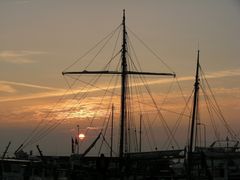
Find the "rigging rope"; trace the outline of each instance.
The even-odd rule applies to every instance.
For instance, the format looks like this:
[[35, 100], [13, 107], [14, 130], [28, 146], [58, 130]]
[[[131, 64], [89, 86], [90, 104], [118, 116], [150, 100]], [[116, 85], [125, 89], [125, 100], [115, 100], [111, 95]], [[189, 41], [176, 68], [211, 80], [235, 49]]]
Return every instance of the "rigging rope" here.
[[110, 36], [114, 36], [112, 35], [116, 33], [115, 32], [119, 29], [120, 29], [121, 25], [121, 24], [116, 27], [118, 28], [115, 28], [112, 32], [107, 35], [97, 43], [90, 49], [85, 53], [81, 56], [69, 66], [62, 71], [64, 72], [73, 66], [83, 58], [86, 56], [92, 51], [106, 39]]
[[[156, 108], [157, 115], [158, 115], [162, 123], [168, 137], [168, 139], [172, 140], [177, 146], [179, 146], [174, 136], [175, 134], [169, 127], [167, 123], [162, 114], [161, 110], [165, 110], [158, 107], [156, 101], [155, 101], [147, 83], [143, 76], [135, 79], [130, 75], [128, 81], [129, 82], [138, 82], [133, 86], [127, 85], [127, 93], [128, 91], [127, 101], [130, 111], [127, 111], [128, 127], [129, 131], [129, 136], [130, 134], [130, 128], [135, 129], [135, 146], [138, 147], [138, 144], [136, 132], [136, 126], [132, 112], [134, 102], [137, 102], [141, 113], [143, 108], [142, 105], [150, 105], [140, 101], [140, 96], [144, 101], [143, 93], [140, 89], [139, 82], [143, 84], [142, 85], [146, 90], [150, 97], [154, 105], [152, 107]], [[31, 135], [32, 137], [27, 139], [24, 141], [25, 147], [31, 144], [33, 144], [44, 138], [46, 136], [69, 117], [76, 109], [80, 107], [81, 103], [88, 97], [89, 90], [89, 86], [98, 87], [91, 84], [95, 83], [103, 76], [99, 75], [99, 76], [89, 82], [85, 82], [79, 79], [80, 75], [77, 78], [73, 77], [75, 83], [72, 85], [67, 82], [68, 85], [74, 97], [73, 99], [77, 99], [77, 104], [69, 109], [69, 113], [65, 115], [62, 119], [58, 120], [53, 116], [50, 124], [50, 120], [48, 125], [43, 128], [39, 130], [38, 125]], [[86, 67], [87, 68], [94, 62], [97, 57], [117, 31], [119, 30], [116, 41], [117, 43], [119, 36], [120, 32], [119, 25], [115, 30], [105, 37], [100, 41], [92, 48], [74, 62], [63, 71], [64, 72], [73, 66], [92, 51], [103, 42], [103, 46], [99, 49], [94, 57], [89, 62]], [[103, 101], [109, 91], [111, 94], [111, 102], [117, 88], [116, 83], [114, 87], [110, 87], [112, 79], [111, 80], [106, 88], [98, 88], [103, 90], [104, 93], [98, 106], [99, 107], [102, 105]], [[170, 70], [172, 71], [170, 67], [148, 46], [130, 30], [137, 39], [159, 60]], [[80, 91], [75, 94], [72, 88], [77, 80], [88, 85], [80, 90]], [[132, 69], [141, 70], [140, 64], [137, 58], [138, 68], [129, 54], [128, 55], [129, 64]], [[114, 57], [114, 53], [116, 49], [116, 42], [115, 44], [113, 50], [112, 56], [107, 64], [104, 69], [108, 69], [111, 63], [121, 52], [120, 50]], [[163, 100], [162, 105], [165, 104], [168, 95], [172, 87], [173, 82], [172, 82], [167, 94]], [[100, 108], [95, 112], [93, 117], [90, 123], [92, 125]], [[107, 130], [109, 119], [108, 119], [104, 135], [102, 133], [103, 139], [107, 143], [105, 136]], [[134, 91], [137, 95], [137, 101], [130, 101], [133, 97]], [[133, 47], [129, 47], [128, 52], [130, 53], [131, 50], [133, 50], [134, 56], [137, 57], [135, 51]], [[156, 141], [152, 133], [153, 145], [156, 147]], [[184, 112], [178, 113], [174, 112], [182, 117], [183, 115], [188, 116], [182, 113]], [[130, 136], [129, 137], [128, 142], [131, 143], [132, 141]], [[150, 131], [152, 127], [149, 123], [148, 126]], [[135, 92], [131, 87], [136, 87]], [[53, 124], [51, 124], [53, 120], [57, 120], [57, 122], [53, 122]], [[129, 146], [129, 153], [131, 150], [131, 146]], [[146, 130], [145, 124], [143, 120], [143, 124]], [[88, 129], [86, 129], [86, 134], [87, 136]], [[67, 106], [62, 109], [66, 110]], [[102, 122], [105, 124], [106, 119]], [[49, 112], [49, 116], [53, 112]], [[79, 98], [78, 96], [82, 93], [82, 94]], [[65, 93], [64, 95], [62, 98], [65, 98]], [[149, 119], [148, 113], [147, 118]], [[87, 90], [84, 92], [85, 88]], [[56, 108], [54, 106], [53, 110]], [[46, 115], [46, 120], [48, 117]], [[112, 91], [109, 89], [113, 89]]]
[[[75, 64], [81, 59], [91, 52], [94, 49], [106, 39], [108, 39], [107, 40], [97, 53], [92, 59], [90, 63], [87, 66], [87, 67], [94, 61], [98, 54], [102, 51], [105, 46], [109, 41], [118, 29], [120, 29], [120, 26], [118, 26], [114, 31], [105, 37], [92, 48], [88, 51], [82, 56], [75, 61], [71, 66], [67, 67], [64, 71], [65, 71], [71, 67]], [[48, 131], [55, 129], [58, 125], [57, 123], [54, 124], [50, 126], [51, 127], [46, 129], [42, 134], [41, 131], [37, 133], [37, 135], [35, 134], [36, 139], [40, 134], [40, 137], [45, 137], [44, 133], [48, 134]], [[44, 119], [43, 119], [39, 125], [37, 125], [37, 126], [31, 134], [30, 133], [31, 137], [38, 129], [41, 123], [42, 123]], [[119, 52], [113, 57], [112, 57], [107, 65], [109, 65], [112, 60], [119, 54], [121, 53]], [[54, 107], [52, 111], [49, 112], [49, 115], [46, 116], [46, 119], [52, 113], [55, 108], [56, 105], [58, 105], [58, 102]], [[24, 144], [30, 139], [30, 136], [24, 141], [23, 145]], [[29, 140], [31, 141], [27, 143], [28, 144], [23, 147], [25, 147], [33, 141], [33, 140]], [[69, 89], [73, 92], [69, 83], [67, 83], [70, 88]], [[113, 54], [114, 53], [116, 45], [115, 44]], [[78, 80], [76, 78], [73, 84]], [[62, 97], [63, 97], [66, 95], [64, 94]], [[35, 137], [33, 135], [32, 139]], [[118, 36], [119, 38], [119, 34], [118, 32]], [[61, 101], [61, 100], [62, 99], [58, 100]], [[60, 121], [59, 125], [61, 123]], [[39, 141], [37, 140], [35, 140], [35, 141]], [[77, 96], [76, 94], [75, 97]], [[114, 43], [116, 44], [118, 43]]]
[[230, 127], [222, 113], [222, 112], [217, 102], [213, 92], [212, 91], [210, 87], [210, 85], [207, 80], [205, 75], [200, 65], [201, 74], [202, 72], [204, 79], [211, 94], [213, 100], [216, 106], [216, 112], [217, 114], [223, 122], [227, 130], [233, 139], [237, 139], [240, 140], [237, 135], [231, 127]]
[[165, 63], [162, 59], [163, 58], [160, 58], [156, 52], [155, 52], [142, 40], [128, 27], [127, 26], [128, 29], [138, 41], [142, 43], [144, 47], [150, 51], [153, 55], [165, 65], [169, 70], [175, 74], [171, 67]]
[[[173, 128], [173, 132], [172, 130], [173, 135], [175, 135], [177, 131], [179, 126], [180, 126], [180, 123], [183, 117], [184, 112], [185, 112], [188, 107], [188, 105], [191, 99], [193, 94], [193, 89], [192, 92], [187, 101], [186, 100], [186, 104], [177, 120]], [[167, 144], [168, 144], [167, 147], [167, 149], [170, 147], [171, 143], [172, 140], [169, 138], [168, 138], [165, 143], [164, 146]]]

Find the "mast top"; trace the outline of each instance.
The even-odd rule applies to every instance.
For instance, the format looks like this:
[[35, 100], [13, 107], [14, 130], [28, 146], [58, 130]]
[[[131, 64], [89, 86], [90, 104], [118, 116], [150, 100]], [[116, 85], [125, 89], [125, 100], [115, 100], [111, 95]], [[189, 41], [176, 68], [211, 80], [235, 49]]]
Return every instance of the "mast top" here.
[[197, 60], [198, 65], [199, 64], [199, 60], [200, 50], [198, 48]]
[[125, 9], [123, 9], [123, 24], [125, 24]]
[[199, 74], [199, 69], [200, 65], [199, 60], [200, 62], [200, 51], [198, 48], [197, 55], [197, 64], [196, 77], [196, 82], [199, 83], [199, 78], [198, 80]]

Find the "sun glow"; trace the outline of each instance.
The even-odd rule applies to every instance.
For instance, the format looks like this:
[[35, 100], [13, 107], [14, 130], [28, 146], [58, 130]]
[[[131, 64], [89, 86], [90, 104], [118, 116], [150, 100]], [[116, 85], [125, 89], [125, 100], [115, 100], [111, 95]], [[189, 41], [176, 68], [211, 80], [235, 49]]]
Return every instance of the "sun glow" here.
[[85, 138], [85, 134], [81, 133], [79, 135], [79, 139], [82, 140]]

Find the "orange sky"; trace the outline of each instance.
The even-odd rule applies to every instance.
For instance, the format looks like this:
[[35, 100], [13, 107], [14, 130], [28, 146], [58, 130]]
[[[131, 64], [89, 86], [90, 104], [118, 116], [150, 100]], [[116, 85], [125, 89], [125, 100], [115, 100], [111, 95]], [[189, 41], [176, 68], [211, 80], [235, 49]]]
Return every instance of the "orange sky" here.
[[[78, 106], [76, 101], [71, 99], [77, 93], [83, 94], [86, 90], [81, 88], [88, 85], [80, 82], [70, 91], [66, 82], [73, 82], [71, 78], [63, 78], [61, 72], [105, 36], [121, 23], [122, 9], [126, 8], [127, 20], [127, 27], [143, 39], [171, 68], [176, 73], [186, 99], [190, 96], [192, 90], [196, 59], [196, 49], [200, 48], [200, 58], [202, 67], [209, 81], [225, 117], [238, 134], [240, 125], [238, 121], [240, 104], [240, 60], [240, 41], [239, 2], [234, 0], [227, 1], [221, 0], [216, 0], [209, 2], [195, 2], [188, 0], [179, 1], [175, 0], [149, 1], [137, 0], [113, 2], [109, 0], [104, 0], [100, 3], [94, 0], [90, 1], [67, 1], [3, 0], [0, 4], [0, 61], [0, 104], [1, 152], [9, 140], [13, 141], [11, 152], [23, 141], [39, 122], [43, 121], [42, 126], [50, 125], [66, 116], [66, 120], [44, 139], [39, 142], [45, 152], [51, 154], [68, 154], [70, 150], [70, 137], [76, 133], [76, 125], [81, 123], [81, 131], [85, 132], [88, 128], [90, 133], [86, 140], [91, 140], [102, 127], [102, 116], [108, 114], [105, 107], [98, 108], [104, 91], [98, 89], [106, 89], [107, 81], [103, 80], [96, 85], [98, 87], [92, 87], [88, 98], [84, 101], [82, 106]], [[170, 71], [141, 45], [129, 31], [130, 40], [133, 44], [140, 62], [144, 70], [149, 71], [165, 72]], [[168, 109], [180, 113], [184, 107], [184, 102], [175, 80], [173, 86], [162, 112], [169, 123], [169, 127], [173, 127], [177, 117], [163, 110]], [[157, 102], [160, 106], [173, 80], [169, 78], [147, 79]], [[114, 42], [113, 40], [100, 57], [90, 66], [90, 70], [100, 69], [110, 59], [113, 48]], [[68, 70], [83, 70], [84, 65], [93, 57], [94, 53], [73, 66]], [[153, 129], [156, 137], [163, 136], [164, 130], [157, 134], [161, 128], [161, 123], [154, 122]], [[90, 128], [89, 120], [98, 109], [98, 118]], [[182, 131], [187, 131], [188, 118], [184, 118], [181, 123]], [[186, 139], [185, 133], [179, 139], [181, 146], [185, 145]], [[113, 82], [110, 87], [111, 91], [115, 90], [119, 93], [119, 85], [116, 89]], [[119, 110], [117, 97], [115, 95], [113, 100], [116, 104], [116, 111]], [[206, 111], [203, 107], [202, 116], [207, 119]], [[150, 102], [150, 97], [145, 93], [145, 101]], [[160, 149], [164, 140], [157, 143]], [[25, 149], [35, 149], [34, 144]], [[65, 97], [59, 102], [59, 98], [65, 93]], [[53, 113], [47, 116], [48, 112], [53, 109]], [[143, 87], [141, 83], [137, 83], [137, 87]], [[152, 107], [144, 107], [150, 111]], [[88, 82], [91, 78], [83, 79]], [[106, 97], [110, 101], [110, 94]], [[117, 47], [121, 47], [121, 39], [120, 43]], [[146, 144], [146, 150], [150, 148]], [[115, 115], [119, 117], [118, 111]], [[182, 135], [180, 130], [178, 135]], [[209, 138], [210, 143], [213, 138]], [[82, 148], [86, 148], [86, 143]]]

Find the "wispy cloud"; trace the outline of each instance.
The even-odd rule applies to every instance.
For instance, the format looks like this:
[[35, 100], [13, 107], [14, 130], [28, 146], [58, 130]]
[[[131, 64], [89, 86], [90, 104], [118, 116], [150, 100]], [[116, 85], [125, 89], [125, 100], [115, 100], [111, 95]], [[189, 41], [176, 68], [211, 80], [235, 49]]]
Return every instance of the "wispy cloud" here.
[[103, 127], [99, 127], [93, 126], [92, 127], [88, 127], [85, 129], [92, 130], [99, 130], [103, 129]]
[[[69, 91], [62, 89], [52, 87], [42, 86], [32, 84], [20, 83], [16, 82], [0, 81], [0, 83], [5, 84], [16, 85], [34, 88], [38, 88], [42, 89], [51, 90], [51, 91], [39, 93], [25, 95], [21, 96], [1, 98], [0, 101], [1, 102], [13, 101], [24, 100], [34, 99], [45, 98], [56, 97], [64, 95], [62, 94], [69, 95], [84, 92], [86, 92], [86, 90], [75, 90]], [[231, 77], [236, 76], [240, 76], [240, 69], [234, 69], [230, 70], [227, 70], [214, 72], [207, 74], [206, 73], [206, 78], [212, 79], [217, 78]], [[150, 85], [157, 84], [164, 84], [171, 83], [173, 79], [162, 79], [158, 80], [148, 81], [149, 86]], [[178, 80], [179, 82], [184, 81], [191, 81], [195, 80], [193, 76], [187, 76], [183, 77], [179, 77]], [[107, 89], [103, 87], [101, 88], [94, 87], [90, 90], [88, 90], [88, 92], [92, 92], [105, 90]], [[110, 90], [116, 88], [120, 88], [120, 86], [113, 86], [108, 88], [108, 90]], [[137, 83], [139, 84], [135, 84], [135, 86], [143, 86], [143, 83]], [[230, 92], [228, 91], [230, 90], [226, 91], [224, 92]], [[237, 89], [233, 90], [236, 91], [236, 90]]]
[[[240, 69], [232, 69], [230, 70], [226, 70], [220, 71], [209, 73], [207, 73], [205, 74], [206, 78], [211, 79], [221, 78], [228, 77], [236, 76], [240, 76]], [[172, 80], [170, 79], [159, 79], [161, 80], [156, 80], [148, 82], [148, 84], [163, 84], [172, 82]], [[186, 76], [184, 77], [180, 77], [179, 76], [178, 81], [187, 81], [194, 80], [194, 76]]]
[[[65, 96], [79, 93], [84, 92], [86, 92], [87, 90], [71, 90], [73, 91], [57, 89], [55, 91], [38, 93], [31, 94], [19, 96], [4, 97], [0, 98], [0, 102], [17, 101], [24, 100], [39, 99], [44, 98], [59, 97], [65, 95]], [[89, 90], [88, 90], [88, 92], [99, 91], [99, 89], [97, 88]], [[52, 88], [51, 90], [53, 90]]]
[[227, 77], [236, 76], [240, 76], [240, 69], [232, 69], [230, 70], [225, 70], [211, 73], [207, 74], [206, 75], [207, 78], [218, 78]]
[[7, 84], [11, 85], [22, 86], [32, 88], [44, 89], [49, 90], [64, 90], [62, 89], [52, 87], [37, 85], [34, 84], [24, 83], [9, 81], [0, 81], [0, 85], [3, 84]]
[[33, 56], [39, 55], [46, 54], [46, 52], [38, 51], [21, 50], [19, 51], [8, 50], [6, 51], [1, 51], [0, 54], [0, 61], [9, 63], [22, 64], [33, 63], [35, 62], [32, 57]]
[[16, 92], [16, 89], [15, 89], [11, 86], [5, 84], [1, 84], [0, 82], [0, 92], [12, 93]]

